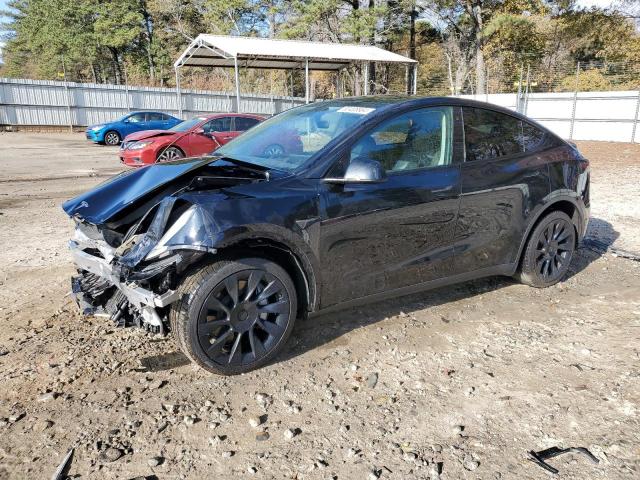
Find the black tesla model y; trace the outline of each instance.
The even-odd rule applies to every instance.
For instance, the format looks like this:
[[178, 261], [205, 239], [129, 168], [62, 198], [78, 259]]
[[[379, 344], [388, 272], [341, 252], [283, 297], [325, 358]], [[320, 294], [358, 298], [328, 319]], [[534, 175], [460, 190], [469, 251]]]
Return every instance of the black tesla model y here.
[[72, 280], [72, 290], [85, 314], [106, 314], [119, 325], [138, 325], [158, 334], [171, 331], [188, 357], [208, 371], [224, 374], [241, 373], [267, 364], [284, 346], [298, 317], [492, 275], [510, 275], [533, 287], [547, 287], [563, 279], [589, 219], [589, 165], [574, 146], [522, 115], [492, 105], [453, 98], [382, 97], [346, 98], [303, 106], [273, 117], [206, 157], [184, 159], [128, 171], [62, 205], [77, 225], [70, 245], [78, 271]]

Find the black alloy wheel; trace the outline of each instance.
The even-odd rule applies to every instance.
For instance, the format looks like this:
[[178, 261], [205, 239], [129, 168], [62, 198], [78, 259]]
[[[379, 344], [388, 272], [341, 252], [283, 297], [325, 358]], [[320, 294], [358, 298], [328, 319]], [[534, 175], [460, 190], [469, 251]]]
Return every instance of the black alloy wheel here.
[[569, 267], [576, 245], [576, 237], [575, 228], [569, 217], [563, 212], [555, 211], [543, 218], [534, 230], [529, 240], [524, 254], [520, 278], [524, 283], [537, 287], [545, 287], [555, 284], [563, 278]]
[[172, 328], [178, 336], [180, 345], [187, 355], [203, 367], [215, 373], [228, 374], [242, 373], [264, 365], [277, 354], [288, 338], [295, 320], [297, 305], [294, 285], [287, 273], [275, 263], [262, 259], [245, 259], [237, 261], [222, 261], [205, 268], [186, 280], [179, 289], [189, 292], [172, 312]]

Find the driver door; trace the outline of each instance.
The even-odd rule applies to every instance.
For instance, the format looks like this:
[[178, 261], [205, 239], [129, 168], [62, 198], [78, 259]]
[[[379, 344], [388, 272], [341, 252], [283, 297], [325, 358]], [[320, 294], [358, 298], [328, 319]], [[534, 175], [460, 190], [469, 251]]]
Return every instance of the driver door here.
[[461, 186], [459, 142], [453, 140], [460, 137], [458, 108], [444, 106], [419, 109], [398, 115], [379, 124], [354, 143], [342, 162], [330, 173], [330, 177], [342, 177], [351, 159], [362, 158], [378, 161], [386, 169], [387, 179], [379, 183], [321, 184], [321, 229], [319, 253], [323, 279], [322, 307], [448, 276], [453, 268], [453, 241], [459, 206]]
[[198, 156], [208, 154], [212, 152], [230, 140], [227, 137], [231, 135], [232, 121], [232, 117], [219, 117], [208, 121], [201, 128], [203, 132], [197, 133], [198, 129], [191, 134], [189, 143], [191, 156]]

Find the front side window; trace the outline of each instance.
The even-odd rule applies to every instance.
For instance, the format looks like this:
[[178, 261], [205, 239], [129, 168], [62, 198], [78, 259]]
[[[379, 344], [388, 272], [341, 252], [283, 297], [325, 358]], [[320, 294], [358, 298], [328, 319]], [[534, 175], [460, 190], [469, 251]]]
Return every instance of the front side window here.
[[387, 172], [399, 172], [450, 165], [452, 161], [452, 140], [453, 118], [452, 107], [431, 107], [412, 111], [387, 120], [363, 136], [352, 148], [350, 154], [350, 161], [360, 157], [378, 161]]
[[145, 114], [143, 113], [136, 113], [134, 114], [133, 114], [128, 117], [128, 121], [132, 123], [141, 123], [145, 121]]
[[231, 123], [232, 117], [221, 117], [223, 118], [218, 118], [211, 120], [204, 125], [203, 129], [205, 133], [224, 132], [231, 131]]
[[463, 111], [466, 155], [466, 161], [485, 161], [507, 156], [523, 153], [522, 136], [522, 123], [519, 119], [498, 112], [477, 108], [464, 107]]

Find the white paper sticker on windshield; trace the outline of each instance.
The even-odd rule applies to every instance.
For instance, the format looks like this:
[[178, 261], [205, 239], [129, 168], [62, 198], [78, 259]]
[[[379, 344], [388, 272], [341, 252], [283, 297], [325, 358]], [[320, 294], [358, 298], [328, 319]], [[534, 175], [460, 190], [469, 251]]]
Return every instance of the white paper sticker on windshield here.
[[350, 113], [362, 115], [366, 115], [374, 111], [375, 110], [374, 108], [370, 108], [354, 106], [345, 106], [337, 110], [337, 112], [342, 113]]

